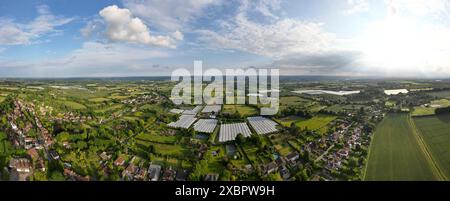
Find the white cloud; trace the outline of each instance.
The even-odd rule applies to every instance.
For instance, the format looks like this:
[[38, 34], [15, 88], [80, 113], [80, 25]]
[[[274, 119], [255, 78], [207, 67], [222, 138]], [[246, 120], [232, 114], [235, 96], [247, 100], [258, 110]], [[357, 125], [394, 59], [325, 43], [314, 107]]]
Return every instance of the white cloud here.
[[407, 12], [411, 14], [422, 16], [427, 15], [431, 15], [437, 17], [443, 17], [447, 18], [450, 17], [450, 1], [446, 0], [387, 0], [385, 1], [391, 13], [403, 12]]
[[[161, 46], [163, 47], [176, 48], [174, 39], [169, 36], [151, 35], [148, 27], [144, 24], [140, 18], [134, 17], [130, 10], [126, 9], [118, 8], [115, 4], [102, 9], [99, 13], [104, 20], [106, 24], [106, 34], [109, 40], [114, 41], [120, 41], [152, 45]], [[181, 33], [177, 34], [178, 39]]]
[[84, 37], [88, 38], [95, 34], [99, 33], [100, 31], [100, 29], [102, 29], [104, 25], [103, 21], [102, 21], [98, 19], [96, 19], [89, 21], [80, 31], [81, 35]]
[[30, 43], [30, 41], [32, 38], [32, 34], [22, 29], [19, 25], [15, 24], [12, 20], [6, 19], [2, 19], [4, 20], [0, 20], [0, 24], [3, 26], [0, 26], [0, 45], [17, 45]]
[[[200, 40], [209, 44], [216, 48], [234, 49], [274, 58], [278, 58], [296, 53], [306, 53], [323, 51], [328, 49], [335, 39], [334, 34], [323, 31], [321, 23], [307, 22], [289, 18], [278, 19], [278, 17], [271, 23], [265, 24], [252, 21], [248, 19], [247, 14], [252, 9], [255, 2], [244, 1], [237, 14], [232, 20], [226, 21], [221, 23], [223, 28], [219, 31], [207, 30], [196, 31], [201, 35]], [[265, 2], [265, 0], [257, 4], [259, 5]], [[275, 14], [264, 14], [270, 16]], [[269, 7], [270, 5], [265, 5]]]
[[204, 9], [209, 6], [214, 5], [220, 4], [222, 0], [154, 0], [124, 0], [123, 2], [126, 8], [130, 9], [135, 15], [141, 18], [152, 26], [156, 27], [161, 30], [170, 31], [182, 30], [186, 23], [190, 22], [199, 16], [201, 16]]
[[351, 15], [357, 13], [368, 11], [370, 7], [369, 1], [367, 0], [347, 0], [347, 2], [350, 7], [350, 8], [344, 11], [344, 14], [349, 15]]
[[153, 59], [169, 58], [169, 53], [147, 47], [139, 47], [134, 45], [122, 44], [121, 43], [107, 44], [95, 42], [85, 42], [81, 48], [74, 50], [65, 56], [56, 58], [41, 58], [35, 61], [0, 60], [0, 74], [7, 76], [23, 76], [28, 77], [32, 76], [57, 77], [92, 76], [121, 76], [153, 75], [155, 70], [159, 72], [162, 69], [155, 69]]
[[184, 35], [179, 31], [175, 31], [172, 35], [174, 39], [175, 38], [177, 40], [183, 40], [184, 39]]
[[74, 18], [67, 18], [53, 15], [47, 6], [37, 6], [38, 15], [35, 19], [30, 22], [24, 24], [22, 23], [15, 23], [13, 19], [1, 19], [0, 22], [1, 26], [0, 27], [0, 45], [16, 45], [29, 44], [34, 42], [41, 37], [47, 34], [54, 33], [58, 33], [62, 31], [55, 28], [66, 24], [72, 21]]

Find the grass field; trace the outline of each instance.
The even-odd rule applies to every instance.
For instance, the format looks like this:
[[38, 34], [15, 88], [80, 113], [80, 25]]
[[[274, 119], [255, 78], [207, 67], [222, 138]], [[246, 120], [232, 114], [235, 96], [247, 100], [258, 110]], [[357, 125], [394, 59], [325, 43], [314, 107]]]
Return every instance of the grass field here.
[[223, 107], [224, 112], [232, 113], [239, 112], [239, 114], [243, 115], [244, 116], [248, 116], [257, 115], [258, 113], [257, 109], [254, 108], [249, 106], [243, 105], [224, 105], [224, 109]]
[[0, 132], [0, 155], [9, 153], [10, 150], [12, 150], [12, 146], [9, 141], [7, 137], [6, 133], [2, 132]]
[[107, 101], [110, 101], [110, 99], [99, 97], [97, 98], [92, 98], [88, 100], [91, 102], [95, 102], [95, 103]]
[[428, 159], [417, 139], [417, 135], [411, 125], [409, 114], [389, 114], [377, 127], [371, 145], [364, 180], [380, 180], [384, 181], [399, 180], [415, 180], [419, 181], [426, 180], [437, 180], [437, 174], [432, 167], [431, 159]]
[[288, 128], [292, 123], [296, 123], [304, 120], [306, 119], [300, 117], [294, 116], [288, 116], [290, 117], [286, 117], [278, 119], [277, 118], [277, 122], [283, 125], [283, 126], [287, 126]]
[[69, 101], [65, 100], [66, 101], [61, 101], [64, 105], [72, 109], [78, 110], [79, 109], [86, 109], [86, 106], [83, 105], [79, 103], [73, 101]]
[[426, 93], [432, 96], [435, 96], [439, 98], [443, 98], [450, 99], [450, 91], [441, 91], [437, 92], [432, 92]]
[[434, 115], [436, 108], [441, 107], [445, 107], [450, 106], [450, 101], [446, 99], [442, 99], [440, 100], [436, 100], [431, 102], [430, 105], [432, 106], [428, 107], [421, 107], [423, 106], [414, 107], [414, 112], [413, 110], [412, 116], [419, 116]]
[[137, 140], [153, 142], [162, 143], [168, 144], [176, 142], [177, 138], [176, 136], [167, 136], [155, 134], [154, 134], [143, 133], [139, 134], [135, 137]]
[[434, 116], [420, 117], [414, 118], [414, 122], [422, 137], [428, 146], [434, 159], [448, 180], [450, 177], [450, 130], [449, 132], [450, 124], [450, 115], [441, 115], [439, 116]]
[[310, 130], [317, 131], [320, 133], [324, 133], [328, 130], [327, 126], [330, 122], [336, 119], [336, 116], [326, 115], [317, 115], [312, 118], [304, 121], [300, 121], [295, 124], [302, 129], [308, 128]]

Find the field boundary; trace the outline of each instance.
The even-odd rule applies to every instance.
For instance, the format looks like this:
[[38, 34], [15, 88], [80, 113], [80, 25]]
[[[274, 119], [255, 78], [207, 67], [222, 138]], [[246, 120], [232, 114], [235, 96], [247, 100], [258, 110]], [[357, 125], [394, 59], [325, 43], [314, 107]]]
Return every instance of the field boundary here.
[[421, 131], [417, 128], [412, 118], [414, 118], [410, 115], [408, 115], [408, 121], [415, 134], [414, 135], [418, 143], [420, 148], [421, 148], [425, 155], [428, 160], [427, 160], [430, 165], [435, 171], [434, 172], [438, 175], [436, 175], [438, 180], [445, 181], [449, 180], [447, 178], [440, 168], [439, 164], [435, 161], [431, 151], [427, 144], [423, 139], [421, 135], [422, 135]]
[[[366, 178], [367, 170], [370, 159], [371, 150], [374, 139], [375, 137], [376, 131], [374, 128], [372, 135], [370, 137], [370, 143], [368, 147], [368, 151], [366, 159], [365, 159], [366, 161], [362, 177], [363, 182], [364, 181], [366, 181]], [[386, 116], [385, 118], [385, 115], [382, 120], [383, 121], [378, 122], [375, 127], [376, 129], [380, 123], [381, 124], [384, 120], [385, 121]]]

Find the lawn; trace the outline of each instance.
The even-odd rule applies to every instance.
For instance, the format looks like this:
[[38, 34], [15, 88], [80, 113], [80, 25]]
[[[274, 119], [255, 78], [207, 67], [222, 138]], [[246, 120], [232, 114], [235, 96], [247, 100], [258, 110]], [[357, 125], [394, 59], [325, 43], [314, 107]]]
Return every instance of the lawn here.
[[418, 117], [413, 119], [417, 128], [423, 139], [427, 145], [434, 159], [439, 167], [447, 178], [450, 178], [450, 130], [449, 132], [450, 124], [450, 115], [440, 115], [436, 116]]
[[365, 174], [365, 180], [378, 180], [387, 181], [410, 180], [414, 181], [431, 180], [437, 180], [436, 172], [432, 167], [431, 162], [426, 156], [421, 146], [418, 141], [417, 134], [412, 127], [409, 115], [405, 113], [403, 114], [388, 114], [385, 118], [378, 126], [374, 135], [369, 152], [368, 161]]

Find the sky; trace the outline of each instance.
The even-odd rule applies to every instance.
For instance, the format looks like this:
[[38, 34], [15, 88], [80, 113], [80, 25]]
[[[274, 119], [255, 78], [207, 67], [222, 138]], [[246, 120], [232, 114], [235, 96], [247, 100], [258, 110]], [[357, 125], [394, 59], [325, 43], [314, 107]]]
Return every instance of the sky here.
[[177, 68], [192, 69], [194, 60], [203, 60], [203, 68], [279, 68], [281, 75], [323, 75], [346, 76], [408, 77], [433, 78], [437, 77], [450, 78], [450, 0], [108, 0], [1, 0], [0, 5], [0, 77], [113, 77], [136, 76], [160, 76], [169, 75]]

